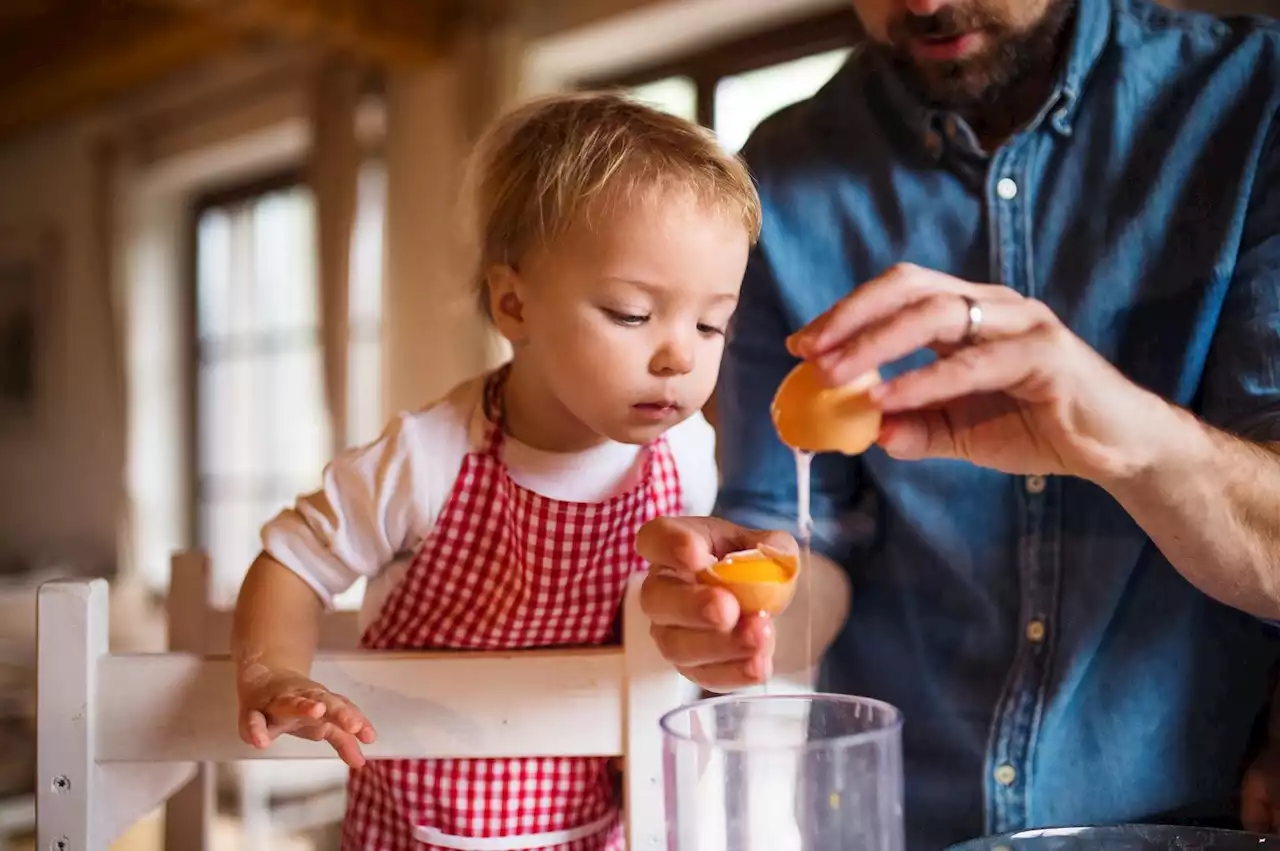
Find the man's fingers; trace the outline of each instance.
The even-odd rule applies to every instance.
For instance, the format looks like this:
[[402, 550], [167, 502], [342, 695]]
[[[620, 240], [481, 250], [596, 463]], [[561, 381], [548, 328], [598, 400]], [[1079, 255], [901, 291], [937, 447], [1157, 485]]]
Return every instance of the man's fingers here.
[[726, 634], [738, 623], [740, 608], [736, 599], [725, 589], [695, 584], [682, 577], [654, 572], [646, 578], [641, 589], [641, 607], [656, 627], [679, 627], [709, 631], [713, 634]]
[[786, 340], [789, 350], [798, 357], [813, 358], [829, 351], [869, 324], [894, 313], [931, 294], [967, 292], [977, 286], [948, 275], [902, 262], [892, 267], [879, 276], [858, 286], [852, 295], [843, 298]]
[[787, 344], [790, 351], [798, 357], [809, 358], [816, 357], [831, 350], [867, 324], [883, 316], [896, 312], [928, 293], [955, 291], [953, 284], [963, 283], [954, 278], [906, 263], [901, 263], [892, 267], [879, 276], [860, 285], [851, 296], [842, 299], [789, 338]]
[[1019, 301], [1023, 297], [1008, 286], [971, 283], [937, 271], [903, 263], [894, 266], [881, 275], [858, 286], [853, 294], [841, 300], [787, 340], [789, 351], [798, 357], [815, 358], [837, 347], [869, 325], [901, 311], [909, 305], [935, 295], [967, 295], [978, 300], [982, 305]]
[[944, 415], [937, 409], [886, 415], [882, 420], [878, 443], [890, 457], [901, 460], [917, 460], [925, 458], [958, 458], [954, 437]]
[[936, 407], [960, 398], [974, 395], [1005, 392], [1013, 394], [1037, 372], [1035, 342], [1029, 337], [987, 342], [961, 349], [951, 356], [906, 373], [874, 389], [881, 407], [888, 414]]
[[651, 635], [665, 659], [678, 667], [695, 667], [732, 662], [744, 662], [757, 656], [772, 657], [775, 644], [775, 629], [768, 617], [758, 616], [745, 619], [741, 626], [729, 634], [679, 627], [652, 627]]
[[[968, 328], [968, 306], [959, 292], [930, 294], [868, 324], [817, 358], [814, 363], [832, 385], [846, 384], [868, 371], [898, 360], [926, 347], [940, 347], [941, 351], [952, 352], [963, 342]], [[983, 340], [990, 341], [1026, 334], [1042, 324], [1052, 320], [1052, 314], [1041, 303], [1020, 297], [1015, 300], [995, 298], [980, 302], [983, 318], [980, 333]]]

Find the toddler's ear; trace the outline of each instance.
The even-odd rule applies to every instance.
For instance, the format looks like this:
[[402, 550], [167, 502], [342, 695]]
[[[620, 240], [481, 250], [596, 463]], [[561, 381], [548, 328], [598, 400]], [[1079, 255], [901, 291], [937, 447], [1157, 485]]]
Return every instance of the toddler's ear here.
[[526, 334], [523, 312], [523, 304], [520, 294], [520, 281], [518, 272], [509, 265], [502, 264], [493, 266], [488, 270], [487, 279], [491, 316], [500, 333], [513, 344], [521, 342]]

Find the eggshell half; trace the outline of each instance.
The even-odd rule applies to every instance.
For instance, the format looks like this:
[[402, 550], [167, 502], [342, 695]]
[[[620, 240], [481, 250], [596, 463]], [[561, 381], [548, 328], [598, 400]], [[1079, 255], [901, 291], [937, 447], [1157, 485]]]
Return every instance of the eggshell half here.
[[711, 567], [698, 572], [697, 579], [702, 584], [725, 588], [737, 599], [743, 613], [765, 612], [773, 616], [781, 614], [789, 605], [794, 596], [799, 565], [797, 557], [768, 548], [761, 548], [732, 553]]
[[868, 397], [867, 391], [882, 381], [878, 370], [871, 370], [845, 385], [830, 387], [824, 382], [816, 368], [810, 362], [803, 362], [793, 369], [778, 388], [771, 406], [771, 416], [781, 441], [794, 449], [816, 453], [831, 452], [854, 455], [864, 452], [874, 444], [879, 434], [882, 416], [879, 406]]

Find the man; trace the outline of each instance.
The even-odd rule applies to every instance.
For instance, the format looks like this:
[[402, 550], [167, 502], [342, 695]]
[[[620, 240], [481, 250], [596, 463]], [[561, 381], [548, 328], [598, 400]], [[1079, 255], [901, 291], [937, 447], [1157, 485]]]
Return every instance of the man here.
[[1271, 620], [1280, 619], [1280, 310], [1280, 34], [1261, 20], [1223, 20], [1172, 11], [1143, 0], [854, 0], [869, 40], [819, 94], [767, 120], [745, 149], [765, 203], [764, 237], [750, 264], [717, 395], [724, 482], [715, 520], [662, 520], [646, 528], [637, 545], [656, 567], [644, 591], [658, 646], [688, 677], [713, 690], [733, 690], [768, 676], [774, 637], [767, 622], [743, 618], [727, 595], [687, 580], [714, 555], [754, 543], [764, 530], [794, 529], [796, 502], [792, 453], [778, 442], [768, 415], [771, 393], [799, 357], [814, 361], [836, 383], [878, 366], [887, 379], [878, 396], [886, 414], [878, 446], [860, 457], [818, 456], [813, 476], [818, 548], [849, 572], [853, 610], [824, 658], [820, 689], [880, 697], [903, 709], [908, 848], [929, 851], [969, 837], [1036, 826], [1153, 821], [1222, 822], [1236, 817], [1251, 731], [1266, 702], [1279, 647]]

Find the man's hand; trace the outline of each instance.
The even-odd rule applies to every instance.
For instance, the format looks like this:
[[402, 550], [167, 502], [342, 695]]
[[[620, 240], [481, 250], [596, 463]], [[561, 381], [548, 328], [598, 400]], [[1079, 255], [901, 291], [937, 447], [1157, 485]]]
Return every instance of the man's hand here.
[[[886, 412], [879, 442], [888, 453], [898, 458], [953, 457], [1012, 474], [1071, 474], [1099, 482], [1131, 476], [1151, 462], [1143, 422], [1159, 414], [1168, 417], [1169, 404], [1131, 382], [1069, 329], [1044, 305], [1003, 286], [976, 284], [910, 265], [900, 265], [860, 287], [787, 341], [793, 354], [812, 361], [835, 384], [929, 346], [940, 356], [934, 363], [885, 383], [872, 391]], [[976, 305], [982, 320], [973, 327], [968, 299]]]
[[1241, 820], [1244, 828], [1249, 831], [1268, 834], [1280, 832], [1280, 751], [1268, 747], [1254, 762], [1245, 774], [1241, 794]]
[[791, 352], [812, 362], [837, 384], [928, 346], [938, 354], [935, 362], [892, 379], [870, 391], [885, 411], [879, 443], [890, 455], [901, 459], [958, 458], [1006, 473], [1067, 475], [1089, 480], [1107, 490], [1143, 528], [1173, 566], [1199, 589], [1223, 603], [1261, 617], [1280, 618], [1280, 575], [1275, 556], [1280, 527], [1274, 508], [1280, 501], [1280, 447], [1252, 443], [1206, 425], [1188, 412], [1133, 383], [1063, 324], [1046, 306], [1001, 286], [976, 284], [904, 264], [863, 285], [788, 340]]
[[263, 750], [280, 735], [288, 734], [314, 741], [328, 741], [343, 761], [353, 768], [359, 768], [366, 763], [359, 743], [372, 744], [376, 739], [375, 730], [364, 715], [346, 698], [305, 677], [293, 673], [273, 671], [262, 665], [248, 665], [239, 673], [237, 686], [240, 698], [239, 732], [243, 741]]
[[642, 588], [641, 605], [652, 622], [651, 633], [663, 656], [691, 681], [710, 691], [725, 692], [764, 682], [771, 675], [776, 631], [767, 615], [743, 617], [737, 601], [727, 590], [695, 583], [695, 574], [731, 552], [767, 545], [791, 553], [798, 552], [794, 538], [782, 532], [754, 532], [715, 518], [663, 518], [646, 523], [637, 536], [637, 550], [653, 567]]

